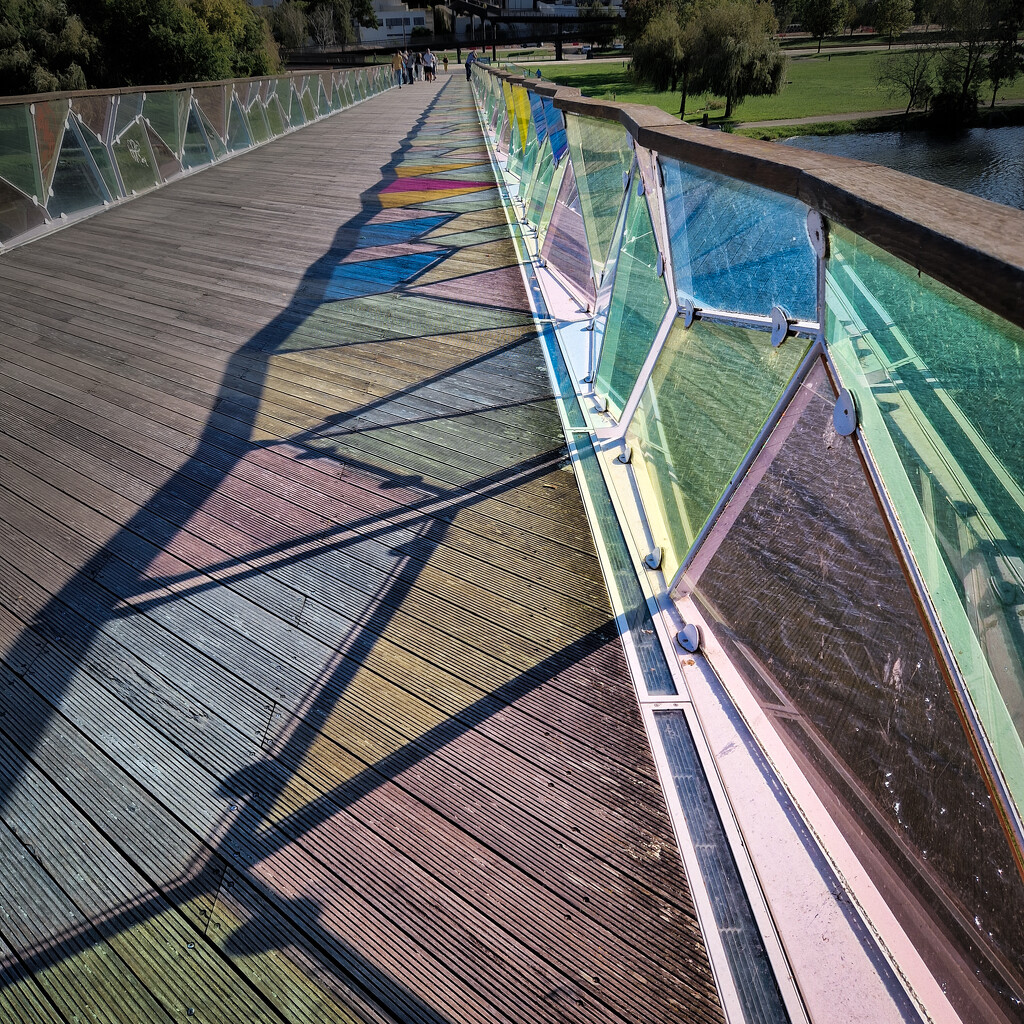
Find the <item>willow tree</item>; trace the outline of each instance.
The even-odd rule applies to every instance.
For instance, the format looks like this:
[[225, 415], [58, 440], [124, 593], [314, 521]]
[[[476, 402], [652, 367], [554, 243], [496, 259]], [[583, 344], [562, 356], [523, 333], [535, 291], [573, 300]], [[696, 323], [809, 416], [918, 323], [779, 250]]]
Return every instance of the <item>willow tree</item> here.
[[748, 97], [778, 94], [783, 84], [786, 61], [776, 37], [777, 23], [771, 3], [740, 0], [722, 0], [702, 12], [695, 20], [692, 50], [690, 87], [695, 91], [710, 93], [726, 98], [725, 118], [730, 118], [736, 105]]

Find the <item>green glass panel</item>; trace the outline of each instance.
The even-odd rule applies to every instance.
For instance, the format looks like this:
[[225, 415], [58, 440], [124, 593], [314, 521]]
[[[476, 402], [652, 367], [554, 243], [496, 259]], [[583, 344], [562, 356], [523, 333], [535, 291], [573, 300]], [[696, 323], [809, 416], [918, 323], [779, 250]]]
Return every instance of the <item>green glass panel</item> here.
[[36, 134], [36, 143], [39, 160], [44, 195], [48, 195], [60, 152], [70, 105], [69, 100], [56, 100], [54, 101], [38, 101], [33, 104]]
[[159, 183], [159, 174], [154, 156], [151, 150], [148, 135], [142, 122], [137, 122], [124, 130], [119, 140], [113, 144], [112, 149], [127, 194], [145, 191]]
[[182, 151], [189, 100], [188, 94], [181, 91], [151, 93], [146, 95], [143, 111], [143, 115], [149, 122], [151, 127], [177, 156]]
[[317, 111], [311, 91], [307, 89], [302, 95], [302, 104], [304, 113], [308, 122], [317, 119]]
[[228, 124], [227, 144], [228, 150], [233, 152], [250, 148], [253, 144], [247, 121], [236, 99], [232, 98], [229, 115]]
[[274, 96], [269, 99], [266, 109], [266, 114], [270, 131], [275, 138], [285, 132], [285, 119], [278, 98]]
[[47, 205], [47, 212], [53, 218], [102, 205], [108, 198], [87, 148], [77, 131], [72, 128], [65, 133], [51, 187], [51, 197]]
[[213, 163], [214, 157], [197, 109], [193, 108], [189, 112], [186, 128], [183, 152], [183, 166], [188, 169]]
[[611, 239], [625, 188], [625, 177], [629, 170], [632, 156], [628, 133], [618, 124], [570, 114], [565, 117], [570, 153], [576, 177], [591, 256], [595, 280], [600, 283], [605, 272]]
[[84, 123], [76, 122], [78, 129], [88, 148], [96, 167], [101, 175], [109, 195], [113, 198], [119, 198], [121, 194], [115, 171], [108, 151], [97, 136]]
[[668, 578], [673, 577], [809, 348], [810, 341], [794, 338], [773, 349], [768, 333], [697, 320], [688, 330], [676, 319], [628, 431], [630, 440], [640, 457], [633, 462], [645, 471], [636, 474], [656, 540], [663, 550], [663, 570]]
[[657, 273], [659, 252], [645, 197], [634, 193], [629, 204], [602, 341], [595, 388], [600, 394], [607, 397], [610, 411], [618, 418], [629, 397], [654, 338], [669, 308], [669, 297], [664, 278]]
[[253, 140], [256, 144], [268, 141], [271, 136], [270, 128], [264, 108], [260, 102], [256, 102], [250, 108], [248, 114], [248, 120]]
[[343, 103], [342, 97], [337, 84], [334, 84], [332, 88], [330, 104], [332, 110], [335, 111], [342, 109]]
[[0, 107], [0, 176], [28, 196], [43, 197], [30, 110], [27, 104]]
[[970, 697], [1018, 810], [1024, 812], [1024, 446], [1024, 332], [852, 234], [837, 228], [832, 233], [827, 283], [827, 334], [843, 384], [854, 394], [863, 430], [963, 676]]

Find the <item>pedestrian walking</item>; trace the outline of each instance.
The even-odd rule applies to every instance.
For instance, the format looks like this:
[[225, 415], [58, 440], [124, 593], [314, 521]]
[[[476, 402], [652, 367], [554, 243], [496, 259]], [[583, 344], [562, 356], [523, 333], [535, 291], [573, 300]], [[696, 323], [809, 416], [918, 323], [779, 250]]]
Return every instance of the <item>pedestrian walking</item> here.
[[436, 57], [428, 47], [423, 56], [423, 63], [424, 73], [426, 81], [431, 82], [436, 81]]
[[400, 88], [402, 87], [404, 74], [404, 63], [401, 51], [396, 51], [392, 58], [391, 64], [395, 83]]
[[476, 59], [476, 55], [475, 50], [470, 50], [465, 62], [466, 76], [467, 82], [471, 81], [472, 69], [472, 65]]
[[443, 57], [443, 62], [444, 72], [448, 75], [449, 67], [449, 59], [447, 53]]
[[414, 57], [414, 68], [416, 81], [422, 81], [424, 68], [422, 54], [417, 50]]

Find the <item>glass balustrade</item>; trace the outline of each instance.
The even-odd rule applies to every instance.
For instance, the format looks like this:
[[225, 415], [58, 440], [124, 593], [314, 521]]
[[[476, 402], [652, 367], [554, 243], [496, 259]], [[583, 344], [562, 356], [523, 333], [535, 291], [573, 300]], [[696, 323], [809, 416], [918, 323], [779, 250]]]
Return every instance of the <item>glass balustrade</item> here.
[[9, 245], [74, 216], [97, 210], [108, 204], [154, 188], [186, 172], [193, 171], [275, 138], [306, 123], [327, 116], [392, 86], [391, 69], [375, 68], [202, 85], [182, 89], [166, 88], [80, 95], [0, 105], [0, 245]]
[[[1024, 858], [1018, 825], [1024, 802], [1024, 409], [1024, 331], [837, 224], [825, 224], [827, 246], [811, 242], [819, 222], [799, 199], [658, 153], [648, 133], [641, 149], [617, 122], [564, 111], [524, 83], [493, 80], [506, 115], [529, 223], [538, 230], [542, 260], [593, 312], [591, 431], [606, 442], [606, 477], [640, 518], [626, 517], [640, 557], [656, 546], [665, 593], [698, 608], [715, 642], [710, 666], [746, 689], [850, 844], [944, 992], [963, 1020], [1014, 1021], [1024, 1003]], [[834, 412], [840, 387], [852, 392], [858, 423], [851, 437], [838, 432]]]

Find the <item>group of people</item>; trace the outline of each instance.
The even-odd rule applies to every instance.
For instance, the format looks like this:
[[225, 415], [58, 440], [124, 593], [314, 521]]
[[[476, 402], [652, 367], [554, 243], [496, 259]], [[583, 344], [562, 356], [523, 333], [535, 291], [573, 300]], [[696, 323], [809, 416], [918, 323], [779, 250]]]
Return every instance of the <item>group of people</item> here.
[[[392, 66], [396, 82], [400, 88], [405, 84], [411, 84], [415, 81], [435, 81], [438, 62], [438, 57], [428, 48], [423, 52], [418, 52], [413, 53], [403, 50], [396, 51], [392, 59]], [[445, 54], [442, 59], [444, 70], [447, 74], [449, 59]]]

